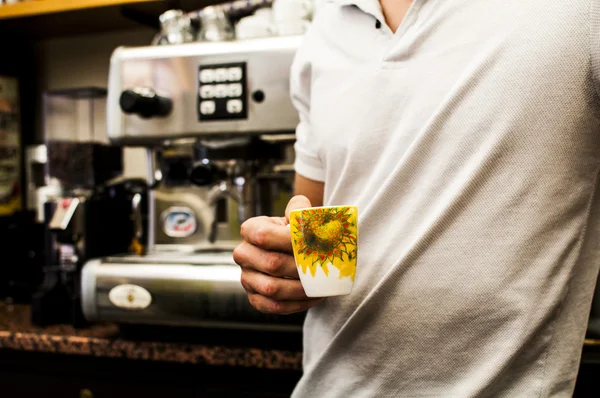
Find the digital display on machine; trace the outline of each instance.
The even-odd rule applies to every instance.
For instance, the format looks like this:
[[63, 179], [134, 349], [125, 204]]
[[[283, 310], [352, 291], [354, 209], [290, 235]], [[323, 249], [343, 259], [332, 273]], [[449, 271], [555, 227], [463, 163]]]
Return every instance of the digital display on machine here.
[[199, 121], [221, 121], [247, 119], [248, 111], [246, 69], [246, 63], [229, 63], [225, 64], [220, 64], [200, 65], [198, 75], [198, 98], [197, 109]]

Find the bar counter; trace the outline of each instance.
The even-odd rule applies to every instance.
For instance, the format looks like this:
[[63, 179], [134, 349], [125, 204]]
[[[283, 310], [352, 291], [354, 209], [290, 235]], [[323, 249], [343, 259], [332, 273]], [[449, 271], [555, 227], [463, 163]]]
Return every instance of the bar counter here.
[[[146, 397], [174, 396], [231, 397], [288, 397], [301, 374], [302, 366], [301, 336], [242, 331], [224, 331], [192, 330], [185, 332], [170, 333], [165, 328], [134, 330], [128, 330], [113, 324], [96, 324], [79, 330], [67, 325], [40, 327], [31, 324], [31, 308], [26, 305], [8, 305], [0, 304], [0, 396], [6, 397], [53, 396], [99, 398], [138, 395]], [[600, 340], [586, 339], [575, 397], [600, 396], [597, 378], [600, 367]], [[216, 381], [223, 377], [227, 380], [224, 385]]]
[[257, 343], [257, 347], [248, 346], [248, 342], [241, 347], [232, 342], [228, 345], [208, 345], [195, 343], [133, 340], [125, 340], [117, 326], [112, 324], [93, 325], [85, 329], [77, 330], [67, 325], [37, 327], [31, 324], [30, 307], [25, 305], [6, 306], [0, 304], [0, 349], [5, 349], [74, 355], [85, 355], [98, 357], [115, 358], [221, 366], [253, 367], [257, 368], [301, 370], [301, 349], [292, 350], [261, 348], [262, 343]]
[[301, 335], [284, 332], [273, 334], [240, 330], [188, 330], [146, 327], [139, 329], [122, 327], [112, 324], [95, 324], [85, 328], [76, 329], [68, 325], [57, 325], [41, 327], [32, 324], [30, 306], [21, 304], [9, 305], [0, 302], [0, 397], [54, 396], [69, 397], [83, 396], [88, 397], [154, 396], [253, 397], [265, 396], [274, 397], [288, 396], [301, 375], [302, 364]]

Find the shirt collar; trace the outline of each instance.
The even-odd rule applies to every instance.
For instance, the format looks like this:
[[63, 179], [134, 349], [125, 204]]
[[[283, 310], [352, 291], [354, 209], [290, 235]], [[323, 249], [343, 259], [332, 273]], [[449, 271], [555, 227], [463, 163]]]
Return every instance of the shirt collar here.
[[331, 0], [335, 3], [337, 3], [342, 6], [347, 5], [356, 5], [360, 3], [371, 3], [376, 2], [374, 3], [379, 3], [379, 1], [377, 0]]
[[383, 15], [379, 0], [332, 0], [332, 2], [342, 7], [347, 6], [355, 6], [360, 9], [364, 12], [372, 15], [379, 20], [383, 20]]

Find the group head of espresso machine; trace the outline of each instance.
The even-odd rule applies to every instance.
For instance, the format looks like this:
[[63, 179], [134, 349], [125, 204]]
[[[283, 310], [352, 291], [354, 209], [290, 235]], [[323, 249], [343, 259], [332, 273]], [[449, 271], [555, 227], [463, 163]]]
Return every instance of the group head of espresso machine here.
[[88, 261], [82, 269], [81, 284], [83, 314], [90, 321], [106, 321], [120, 324], [231, 328], [285, 331], [301, 331], [304, 314], [281, 316], [263, 314], [252, 307], [241, 284], [241, 269], [233, 260], [233, 250], [240, 243], [239, 226], [248, 218], [261, 215], [281, 215], [291, 194], [291, 168], [293, 153], [294, 132], [299, 120], [290, 98], [289, 85], [290, 69], [302, 36], [287, 36], [217, 42], [205, 42], [117, 49], [111, 57], [107, 106], [108, 133], [112, 143], [126, 146], [145, 147], [147, 155], [148, 203], [147, 239], [143, 253], [101, 257]]

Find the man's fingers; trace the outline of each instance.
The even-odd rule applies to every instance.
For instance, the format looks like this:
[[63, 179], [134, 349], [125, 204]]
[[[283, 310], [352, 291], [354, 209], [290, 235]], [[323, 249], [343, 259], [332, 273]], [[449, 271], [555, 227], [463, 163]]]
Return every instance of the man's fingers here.
[[288, 227], [290, 212], [294, 210], [311, 207], [311, 203], [307, 197], [300, 195], [296, 195], [290, 200], [286, 208], [286, 218], [266, 217], [266, 216], [250, 218], [243, 223], [240, 230], [241, 235], [244, 240], [254, 245], [266, 250], [279, 251], [291, 253], [292, 249], [290, 233]]
[[322, 298], [307, 298], [299, 280], [298, 271], [293, 257], [290, 231], [288, 226], [290, 213], [294, 210], [312, 207], [309, 199], [304, 196], [299, 195], [292, 198], [287, 205], [285, 218], [254, 217], [244, 222], [241, 227], [241, 234], [244, 241], [233, 252], [234, 261], [242, 267], [241, 283], [247, 292], [250, 303], [253, 307], [262, 312], [272, 314], [288, 314], [305, 311], [322, 300]]
[[256, 294], [249, 293], [248, 296], [250, 304], [255, 308], [263, 313], [285, 315], [305, 311], [322, 301], [324, 299], [320, 298], [307, 300], [295, 301], [279, 301]]
[[247, 220], [242, 224], [240, 232], [243, 239], [248, 242], [263, 249], [291, 253], [292, 251], [290, 231], [281, 218], [277, 219], [266, 217], [255, 217]]
[[250, 269], [243, 269], [241, 278], [241, 282], [246, 291], [251, 293], [255, 293], [272, 299], [284, 301], [299, 301], [308, 299], [305, 293], [300, 281], [296, 279], [288, 279], [270, 276]]
[[290, 218], [290, 214], [292, 211], [311, 207], [311, 203], [309, 199], [305, 196], [301, 195], [297, 195], [292, 197], [288, 203], [285, 212], [287, 223], [289, 223]]
[[265, 250], [244, 241], [236, 247], [233, 253], [233, 260], [244, 269], [251, 269], [272, 276], [299, 279], [298, 270], [293, 256], [285, 253]]

